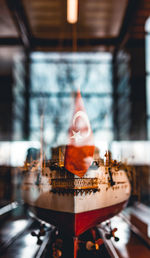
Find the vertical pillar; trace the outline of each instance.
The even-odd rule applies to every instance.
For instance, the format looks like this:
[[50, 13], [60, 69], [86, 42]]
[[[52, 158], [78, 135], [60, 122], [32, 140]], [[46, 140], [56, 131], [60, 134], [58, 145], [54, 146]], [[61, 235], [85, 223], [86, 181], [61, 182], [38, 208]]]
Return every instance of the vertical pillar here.
[[117, 75], [117, 68], [116, 57], [116, 53], [113, 57], [112, 68], [112, 73], [113, 79], [112, 77], [113, 93], [113, 124], [114, 140], [119, 140], [119, 136], [118, 119], [118, 99], [117, 88], [118, 84]]
[[29, 127], [30, 129], [29, 122], [29, 98], [30, 82], [30, 54], [27, 50], [25, 58], [25, 114], [24, 119], [25, 117], [24, 122], [24, 137], [27, 141], [29, 137]]

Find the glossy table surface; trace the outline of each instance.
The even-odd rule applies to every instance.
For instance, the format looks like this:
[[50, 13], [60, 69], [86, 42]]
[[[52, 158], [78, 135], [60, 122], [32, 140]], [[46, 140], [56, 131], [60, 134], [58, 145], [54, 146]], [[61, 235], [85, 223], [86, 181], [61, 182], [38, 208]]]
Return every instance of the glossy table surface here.
[[[52, 247], [51, 238], [50, 232], [42, 238], [44, 244], [40, 245], [37, 244], [37, 237], [33, 237], [30, 233], [34, 230], [36, 234], [39, 232], [40, 223], [29, 217], [24, 207], [20, 206], [15, 209], [4, 216], [0, 216], [0, 257], [7, 258], [23, 258], [27, 257], [29, 258], [38, 257], [49, 258], [54, 257], [50, 255]], [[120, 239], [117, 243], [114, 239], [106, 240], [105, 235], [106, 231], [104, 229], [102, 235], [101, 228], [97, 227], [99, 233], [99, 237], [104, 236], [104, 244], [101, 245], [98, 251], [87, 251], [85, 248], [85, 244], [87, 240], [91, 240], [89, 232], [85, 233], [80, 239], [83, 244], [79, 249], [77, 257], [82, 258], [92, 258], [97, 257], [108, 258], [112, 257], [119, 258], [150, 258], [150, 248], [141, 238], [131, 231], [130, 226], [124, 218], [124, 213], [118, 215], [111, 219], [111, 228], [118, 228], [115, 234]], [[41, 253], [41, 246], [44, 249]], [[63, 240], [64, 242], [67, 240]]]

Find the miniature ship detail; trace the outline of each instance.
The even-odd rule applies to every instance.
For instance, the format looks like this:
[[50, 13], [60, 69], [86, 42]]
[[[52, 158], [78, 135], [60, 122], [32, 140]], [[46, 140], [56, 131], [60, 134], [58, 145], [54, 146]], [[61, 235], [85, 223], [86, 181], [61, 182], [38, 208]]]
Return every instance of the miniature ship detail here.
[[[130, 196], [131, 187], [126, 173], [123, 169], [119, 168], [118, 164], [109, 158], [109, 154], [108, 152], [105, 164], [100, 158], [94, 161], [92, 166], [88, 170], [84, 177], [80, 178], [77, 176], [68, 172], [64, 167], [62, 158], [59, 153], [57, 160], [55, 155], [53, 156], [51, 161], [47, 162], [40, 175], [40, 181], [37, 185], [37, 179], [39, 176], [39, 167], [26, 171], [22, 189], [24, 201], [29, 205], [31, 210], [40, 218], [58, 227], [67, 234], [77, 236], [79, 235], [88, 229], [110, 218], [122, 210]], [[57, 148], [58, 152], [65, 152], [64, 146]], [[60, 163], [60, 156], [61, 158], [61, 166], [57, 165]], [[51, 171], [50, 167], [54, 167]]]

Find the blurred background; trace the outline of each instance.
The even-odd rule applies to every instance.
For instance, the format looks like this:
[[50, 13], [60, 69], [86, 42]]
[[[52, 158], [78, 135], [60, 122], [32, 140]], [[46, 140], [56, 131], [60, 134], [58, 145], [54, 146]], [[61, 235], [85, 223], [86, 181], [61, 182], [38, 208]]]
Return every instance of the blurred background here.
[[[76, 23], [67, 22], [67, 0], [0, 0], [0, 197], [1, 203], [20, 200], [19, 187], [22, 181], [21, 169], [27, 159], [34, 159], [38, 157], [41, 146], [41, 127], [43, 135], [43, 146], [45, 159], [51, 159], [51, 149], [61, 145], [65, 145], [67, 141], [68, 131], [73, 112], [74, 93], [80, 87], [81, 93], [94, 135], [95, 145], [99, 149], [102, 160], [107, 149], [112, 152], [112, 158], [122, 162], [132, 170], [130, 177], [132, 184], [132, 200], [140, 201], [146, 205], [150, 206], [150, 4], [149, 0], [80, 0], [78, 8], [78, 19]], [[44, 123], [41, 125], [41, 115]]]

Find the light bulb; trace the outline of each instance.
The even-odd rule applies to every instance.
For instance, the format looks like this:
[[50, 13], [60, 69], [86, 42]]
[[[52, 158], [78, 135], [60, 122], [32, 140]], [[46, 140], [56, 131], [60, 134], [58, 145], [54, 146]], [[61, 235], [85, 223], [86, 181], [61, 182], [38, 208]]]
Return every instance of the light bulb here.
[[69, 23], [73, 24], [77, 22], [78, 18], [78, 0], [67, 0], [67, 19], [68, 23]]

